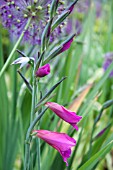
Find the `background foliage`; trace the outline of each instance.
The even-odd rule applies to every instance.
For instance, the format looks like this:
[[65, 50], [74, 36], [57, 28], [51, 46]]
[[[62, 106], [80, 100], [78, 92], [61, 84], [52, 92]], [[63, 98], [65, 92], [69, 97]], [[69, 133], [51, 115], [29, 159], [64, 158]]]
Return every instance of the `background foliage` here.
[[[40, 83], [42, 93], [45, 93], [54, 84], [64, 76], [68, 78], [55, 90], [56, 96], [51, 100], [66, 106], [78, 114], [83, 116], [83, 120], [79, 123], [79, 132], [77, 133], [65, 123], [61, 121], [58, 117], [48, 110], [41, 120], [40, 125], [42, 129], [55, 130], [61, 132], [65, 132], [72, 136], [77, 140], [77, 144], [75, 148], [73, 148], [73, 153], [69, 161], [69, 168], [66, 168], [61, 156], [52, 148], [45, 143], [41, 141], [41, 168], [48, 170], [71, 169], [75, 170], [77, 169], [82, 170], [86, 169], [89, 170], [93, 169], [102, 170], [106, 169], [113, 170], [113, 152], [112, 148], [113, 144], [113, 129], [112, 125], [113, 121], [113, 102], [110, 103], [110, 107], [106, 107], [106, 102], [113, 99], [113, 78], [108, 76], [113, 67], [113, 63], [105, 73], [102, 67], [104, 60], [104, 54], [113, 50], [113, 0], [105, 1], [105, 0], [101, 2], [101, 13], [99, 17], [96, 16], [96, 7], [93, 1], [92, 2], [86, 13], [78, 13], [76, 9], [71, 17], [75, 20], [80, 19], [82, 22], [82, 32], [74, 41], [70, 49], [66, 52], [58, 56], [55, 62], [52, 60], [52, 72], [48, 79], [44, 78]], [[5, 74], [0, 81], [0, 169], [9, 170], [19, 170], [23, 168], [24, 150], [24, 141], [25, 133], [29, 123], [31, 96], [17, 73], [18, 66], [9, 66]], [[14, 44], [11, 40], [6, 30], [0, 25], [0, 69], [7, 58]], [[35, 163], [37, 159], [37, 149], [34, 143], [34, 155], [31, 156]], [[31, 82], [31, 69], [24, 70], [26, 76]], [[20, 49], [24, 50], [28, 53], [29, 45], [21, 45]], [[102, 110], [102, 115], [98, 122], [94, 125], [95, 120], [101, 112]], [[104, 129], [106, 128], [101, 136], [96, 137], [98, 133]], [[13, 59], [19, 57], [16, 52]], [[37, 162], [34, 168], [34, 170], [37, 169]]]

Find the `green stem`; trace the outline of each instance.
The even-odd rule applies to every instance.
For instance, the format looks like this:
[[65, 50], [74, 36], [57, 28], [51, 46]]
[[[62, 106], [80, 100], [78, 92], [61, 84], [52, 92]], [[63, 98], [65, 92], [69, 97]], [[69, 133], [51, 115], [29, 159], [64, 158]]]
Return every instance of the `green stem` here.
[[[26, 141], [25, 148], [25, 157], [24, 170], [29, 170], [29, 164], [30, 152], [30, 148], [31, 136], [30, 135], [33, 129], [36, 124], [40, 119], [48, 108], [48, 107], [44, 109], [34, 120], [31, 124], [29, 128], [28, 129], [26, 136], [26, 138], [25, 143]], [[40, 165], [41, 164], [37, 165], [40, 166]]]
[[100, 119], [104, 110], [103, 107], [102, 107], [99, 114], [96, 118], [93, 125], [91, 135], [90, 142], [89, 151], [89, 155], [88, 153], [89, 158], [90, 158], [92, 151], [92, 143], [93, 139], [92, 141], [93, 137], [93, 136], [95, 129], [97, 123]]
[[38, 137], [37, 142], [37, 150], [38, 156], [37, 154], [38, 160], [38, 170], [42, 169], [40, 167], [40, 139]]
[[[38, 138], [36, 139], [37, 147], [37, 156], [38, 170], [42, 169], [40, 167], [41, 162], [40, 151], [40, 139]], [[42, 113], [42, 115], [43, 115], [44, 112], [45, 114], [46, 109], [43, 113], [42, 111], [42, 108], [40, 108], [39, 112], [38, 110], [38, 115], [41, 115], [40, 113]], [[41, 58], [42, 54], [39, 59], [38, 66], [38, 67], [37, 66], [36, 64], [36, 66], [38, 69], [39, 68], [41, 60], [42, 56]], [[38, 92], [39, 88], [38, 84], [39, 86], [39, 80], [36, 82], [38, 83], [37, 86], [37, 92]], [[38, 128], [39, 130], [40, 128], [40, 121], [39, 119]], [[40, 93], [40, 100], [42, 97], [42, 93]], [[36, 99], [37, 100], [36, 103], [38, 100], [38, 95]], [[34, 107], [36, 108], [36, 106]], [[36, 110], [37, 109], [35, 109], [35, 110]], [[40, 116], [40, 118], [41, 118], [41, 117]], [[37, 93], [37, 94], [38, 94], [38, 93]]]
[[33, 76], [33, 84], [32, 97], [32, 101], [31, 112], [31, 116], [30, 125], [32, 123], [35, 112], [35, 108], [36, 96], [36, 80], [35, 73], [35, 69], [34, 67]]
[[14, 53], [19, 45], [24, 35], [24, 33], [27, 29], [30, 23], [31, 19], [32, 18], [30, 18], [27, 23], [19, 38], [12, 50], [6, 62], [2, 68], [0, 72], [0, 77], [1, 77], [7, 68], [8, 66], [9, 65]]
[[27, 132], [26, 137], [25, 153], [25, 163], [24, 168], [25, 170], [29, 170], [30, 165], [29, 167], [30, 159], [30, 145], [32, 138], [30, 135], [31, 129], [32, 131], [32, 126], [31, 126], [33, 121], [35, 110], [35, 103], [36, 99], [35, 101], [36, 97], [36, 84], [35, 69], [35, 64], [34, 62], [33, 77], [33, 84], [32, 95], [32, 99], [31, 112], [30, 127]]
[[47, 106], [34, 120], [31, 124], [29, 128], [28, 129], [26, 137], [26, 138], [27, 143], [31, 132], [37, 123], [43, 115], [48, 108]]

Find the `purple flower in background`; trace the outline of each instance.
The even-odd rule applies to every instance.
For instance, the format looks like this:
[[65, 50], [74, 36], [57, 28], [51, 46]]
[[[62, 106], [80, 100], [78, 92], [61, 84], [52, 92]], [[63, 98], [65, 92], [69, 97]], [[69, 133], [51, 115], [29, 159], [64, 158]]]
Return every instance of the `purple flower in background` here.
[[[50, 14], [49, 16], [52, 0], [8, 0], [1, 0], [0, 5], [0, 17], [5, 28], [6, 28], [10, 31], [11, 35], [16, 35], [18, 38], [26, 25], [29, 18], [32, 18], [31, 23], [27, 30], [25, 31], [24, 36], [24, 40], [30, 43], [40, 45], [41, 41], [41, 36], [44, 29], [50, 19]], [[63, 1], [57, 1], [58, 4], [59, 2], [55, 17], [54, 19], [56, 20], [63, 12], [68, 11], [69, 11], [69, 15], [71, 13], [74, 7], [74, 6], [77, 2], [77, 0], [70, 5], [68, 2], [69, 7], [67, 9], [65, 6], [66, 3]], [[50, 42], [51, 42], [60, 37], [60, 34], [63, 33], [65, 34], [65, 29], [64, 29], [66, 25], [65, 22], [62, 22], [52, 33], [51, 31]]]
[[68, 159], [70, 157], [71, 153], [71, 147], [75, 146], [76, 144], [76, 143], [75, 139], [72, 138], [67, 135], [68, 134], [63, 133], [53, 132], [46, 130], [35, 130], [32, 132], [37, 132], [36, 136], [40, 138], [46, 142], [51, 146], [57, 150], [61, 155], [64, 161], [65, 163], [66, 161], [66, 166], [68, 166], [67, 158]]
[[49, 3], [51, 3], [51, 0], [41, 1], [35, 0], [29, 1], [31, 0], [6, 0], [6, 1], [4, 0], [4, 5], [1, 6], [0, 14], [1, 16], [3, 25], [10, 30], [10, 32], [19, 36], [23, 30], [29, 18], [31, 17], [32, 19], [31, 23], [28, 29], [25, 33], [24, 38], [24, 40], [30, 41], [34, 44], [39, 44], [40, 42], [40, 36], [38, 35], [41, 35], [42, 31], [47, 23], [48, 19]]
[[36, 77], [44, 77], [50, 73], [50, 65], [49, 64], [45, 64], [45, 65], [39, 68], [36, 72]]
[[[41, 37], [42, 33], [50, 18], [49, 19], [50, 6], [52, 2], [52, 0], [11, 0], [2, 0], [0, 3], [0, 15], [3, 25], [11, 32], [9, 33], [16, 35], [18, 38], [19, 36], [23, 30], [28, 20], [28, 18], [32, 18], [31, 23], [27, 30], [25, 32], [24, 36], [24, 40], [28, 41], [33, 44], [40, 44], [41, 40]], [[65, 9], [65, 8], [63, 4], [59, 3], [59, 6], [57, 10], [57, 14], [56, 19]], [[57, 36], [57, 29], [55, 29], [51, 36]]]
[[5, 2], [3, 1], [5, 0], [1, 0], [0, 3], [0, 7], [2, 4], [3, 6]]
[[[106, 72], [107, 69], [113, 61], [113, 52], [109, 52], [105, 54], [104, 58], [105, 58], [103, 66], [103, 68]], [[113, 77], [113, 70], [112, 70], [109, 76], [112, 77]]]
[[102, 7], [101, 2], [97, 1], [95, 1], [96, 13], [97, 18], [99, 18], [101, 15], [102, 11]]
[[[100, 17], [102, 12], [102, 8], [101, 1], [97, 0], [96, 0], [92, 3], [94, 3], [93, 7], [91, 7], [91, 1], [89, 0], [82, 0], [82, 2], [80, 1], [79, 0], [74, 11], [76, 16], [77, 13], [77, 19], [73, 17], [69, 18], [67, 21], [66, 27], [65, 28], [65, 32], [67, 35], [71, 33], [71, 34], [75, 32], [76, 32], [77, 35], [79, 35], [82, 31], [83, 26], [82, 25], [84, 17], [84, 16], [88, 15], [88, 10], [89, 12], [90, 7], [95, 9], [97, 19], [98, 18]], [[72, 8], [71, 8], [72, 10], [74, 9]]]
[[77, 131], [78, 129], [77, 123], [82, 119], [82, 116], [80, 116], [76, 115], [76, 113], [71, 111], [67, 109], [63, 106], [53, 102], [47, 102], [46, 105], [47, 106], [62, 119], [73, 126]]
[[87, 13], [90, 6], [91, 2], [90, 0], [82, 0], [82, 4], [79, 0], [78, 3], [76, 10], [78, 13]]
[[65, 30], [68, 35], [72, 32], [73, 26], [73, 22], [71, 17], [70, 19], [69, 17], [68, 22], [66, 26]]

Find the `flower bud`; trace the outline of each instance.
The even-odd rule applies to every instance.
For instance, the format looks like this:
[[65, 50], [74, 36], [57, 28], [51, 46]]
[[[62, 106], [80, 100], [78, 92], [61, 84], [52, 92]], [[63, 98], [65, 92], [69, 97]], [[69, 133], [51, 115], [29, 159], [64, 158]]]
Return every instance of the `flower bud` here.
[[36, 77], [44, 77], [50, 73], [50, 65], [49, 64], [45, 64], [45, 65], [39, 68], [36, 72]]

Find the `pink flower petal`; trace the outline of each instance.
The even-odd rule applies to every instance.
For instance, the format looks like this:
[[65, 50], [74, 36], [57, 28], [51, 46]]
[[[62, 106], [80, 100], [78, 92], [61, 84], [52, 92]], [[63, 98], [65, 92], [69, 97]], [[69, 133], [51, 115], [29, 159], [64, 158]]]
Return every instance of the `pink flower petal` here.
[[46, 104], [55, 114], [56, 112], [57, 117], [58, 116], [65, 121], [70, 124], [77, 130], [78, 130], [78, 128], [77, 123], [83, 118], [80, 116], [76, 115], [76, 113], [69, 110], [65, 108], [65, 107], [53, 102], [47, 102]]
[[46, 142], [58, 151], [61, 155], [64, 161], [65, 163], [66, 161], [66, 166], [68, 166], [68, 164], [67, 160], [71, 155], [71, 147], [75, 146], [76, 144], [76, 143], [75, 139], [72, 138], [67, 135], [68, 134], [63, 133], [53, 132], [45, 130], [36, 130], [33, 132], [37, 132], [36, 136], [37, 136]]
[[36, 72], [36, 76], [39, 77], [44, 77], [50, 73], [50, 65], [49, 64], [45, 64], [45, 65], [39, 68]]

